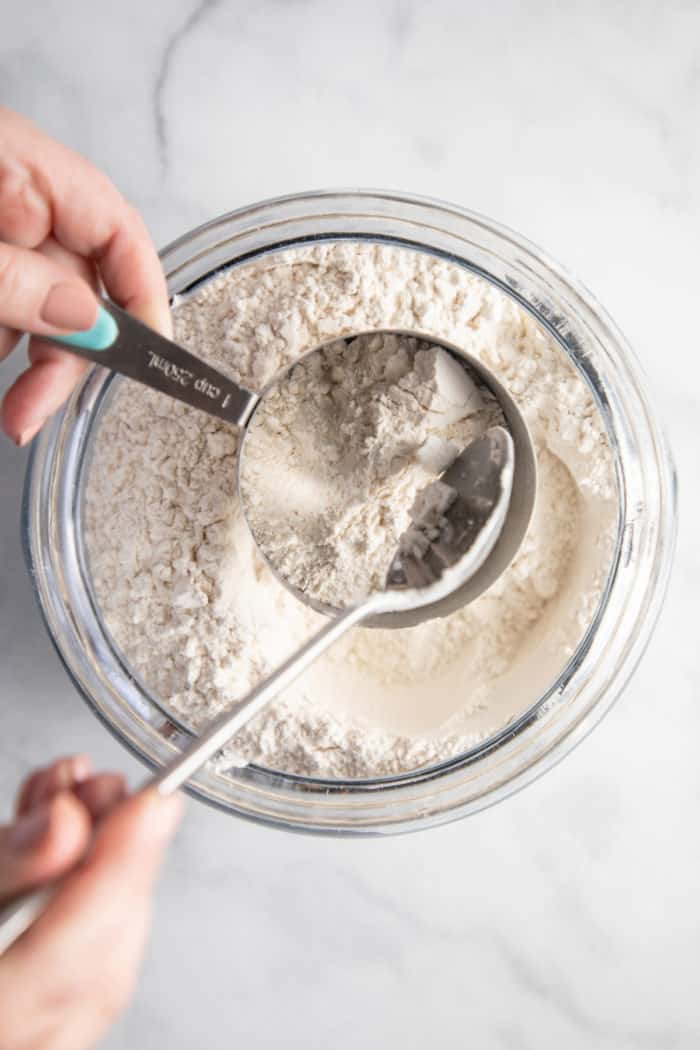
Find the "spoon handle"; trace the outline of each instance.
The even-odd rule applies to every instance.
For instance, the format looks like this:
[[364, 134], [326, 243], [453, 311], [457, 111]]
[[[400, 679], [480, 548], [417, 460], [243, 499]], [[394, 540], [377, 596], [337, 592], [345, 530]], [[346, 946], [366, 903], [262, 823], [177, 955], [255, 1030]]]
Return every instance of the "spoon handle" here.
[[[198, 738], [180, 755], [156, 774], [148, 778], [143, 788], [155, 786], [161, 795], [172, 795], [208, 760], [230, 740], [240, 728], [258, 713], [349, 629], [381, 606], [382, 595], [377, 595], [358, 606], [352, 607], [324, 625], [317, 633], [268, 677], [258, 685], [230, 711], [225, 712], [212, 722], [202, 736]], [[61, 885], [61, 879], [17, 896], [0, 911], [0, 956], [40, 917]]]
[[240, 426], [245, 425], [258, 399], [258, 395], [239, 385], [177, 344], [165, 338], [105, 298], [101, 298], [97, 321], [91, 329], [49, 339], [72, 353], [133, 379], [196, 408]]
[[364, 603], [348, 609], [326, 624], [308, 641], [285, 661], [268, 677], [261, 682], [231, 711], [224, 712], [210, 724], [206, 731], [172, 762], [156, 774], [148, 783], [156, 786], [160, 794], [167, 795], [177, 790], [208, 760], [230, 740], [241, 727], [249, 721], [274, 699], [277, 695], [308, 668], [318, 657], [353, 626], [369, 615], [374, 605], [371, 599]]

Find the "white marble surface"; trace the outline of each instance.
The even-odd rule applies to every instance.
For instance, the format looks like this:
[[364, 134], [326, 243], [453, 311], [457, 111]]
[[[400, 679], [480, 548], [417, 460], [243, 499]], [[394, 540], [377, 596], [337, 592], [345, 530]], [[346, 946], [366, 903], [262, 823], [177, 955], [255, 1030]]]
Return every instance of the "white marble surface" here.
[[[409, 837], [355, 843], [291, 836], [240, 823], [193, 803], [163, 878], [149, 955], [133, 1008], [107, 1040], [108, 1050], [254, 1047], [420, 1047], [429, 1042], [497, 1050], [685, 1050], [700, 1044], [700, 983], [698, 967], [700, 861], [696, 595], [700, 586], [695, 478], [700, 416], [697, 304], [700, 273], [700, 6], [692, 0], [569, 3], [496, 0], [409, 2], [122, 0], [121, 5], [33, 0], [1, 8], [0, 97], [103, 166], [144, 213], [159, 244], [221, 211], [274, 194], [314, 187], [355, 184], [408, 189], [463, 203], [518, 228], [569, 264], [600, 297], [637, 347], [669, 428], [683, 484], [683, 514], [676, 571], [661, 627], [630, 689], [595, 734], [560, 766], [512, 800], [468, 821]], [[24, 770], [54, 754], [81, 748], [136, 777], [135, 763], [109, 738], [71, 690], [39, 622], [21, 562], [17, 522], [24, 458], [6, 442], [0, 450], [0, 788], [5, 801]], [[17, 366], [2, 365], [3, 384]]]

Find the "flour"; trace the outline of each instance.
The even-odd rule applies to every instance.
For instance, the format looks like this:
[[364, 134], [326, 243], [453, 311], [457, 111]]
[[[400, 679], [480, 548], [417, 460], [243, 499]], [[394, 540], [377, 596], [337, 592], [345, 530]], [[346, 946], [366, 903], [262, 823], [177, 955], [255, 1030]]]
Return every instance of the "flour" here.
[[339, 609], [384, 588], [386, 575], [400, 538], [410, 524], [409, 513], [418, 493], [454, 460], [463, 448], [492, 425], [505, 421], [497, 401], [445, 349], [408, 337], [382, 333], [336, 343], [305, 359], [262, 401], [251, 422], [242, 461], [241, 496], [254, 537], [276, 572], [307, 596]]
[[[374, 329], [414, 329], [458, 345], [493, 371], [515, 399], [529, 424], [538, 456], [538, 494], [532, 522], [514, 563], [485, 594], [450, 616], [398, 631], [356, 628], [235, 739], [240, 757], [274, 769], [334, 778], [393, 774], [443, 760], [474, 746], [526, 710], [553, 681], [576, 650], [597, 609], [610, 570], [618, 512], [613, 461], [602, 421], [586, 384], [561, 349], [508, 296], [456, 264], [405, 248], [346, 241], [317, 244], [261, 257], [211, 280], [175, 310], [176, 338], [248, 386], [259, 388], [280, 369], [323, 341]], [[237, 441], [236, 429], [126, 380], [120, 384], [100, 424], [86, 495], [87, 545], [96, 596], [107, 625], [128, 664], [157, 698], [187, 724], [197, 728], [246, 692], [326, 620], [296, 600], [275, 578], [258, 553], [245, 523], [235, 491]], [[420, 452], [433, 474], [446, 452], [444, 434], [430, 433]]]

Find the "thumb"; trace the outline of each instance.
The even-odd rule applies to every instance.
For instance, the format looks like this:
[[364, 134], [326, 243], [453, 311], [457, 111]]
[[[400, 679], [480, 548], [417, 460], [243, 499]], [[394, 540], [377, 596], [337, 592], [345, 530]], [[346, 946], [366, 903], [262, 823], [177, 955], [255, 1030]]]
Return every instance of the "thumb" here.
[[[179, 823], [184, 802], [180, 796], [162, 797], [153, 787], [126, 798], [96, 826], [90, 850], [83, 864], [76, 870], [58, 895], [51, 909], [54, 918], [64, 920], [71, 915], [97, 915], [111, 909], [116, 898], [131, 895], [138, 898], [150, 890], [156, 878], [167, 845]], [[41, 921], [49, 920], [48, 913]]]
[[128, 797], [96, 826], [89, 851], [85, 859], [62, 884], [46, 911], [23, 937], [25, 949], [31, 954], [41, 944], [48, 956], [57, 949], [64, 959], [66, 951], [77, 959], [82, 957], [81, 945], [99, 937], [107, 926], [112, 937], [118, 928], [125, 934], [123, 926], [125, 912], [133, 916], [133, 938], [141, 938], [141, 924], [136, 919], [146, 906], [168, 842], [176, 830], [182, 811], [182, 797], [161, 797], [155, 789], [151, 788]]
[[84, 965], [85, 959], [95, 955], [94, 946], [106, 940], [113, 946], [108, 965], [120, 969], [120, 960], [137, 958], [146, 932], [150, 895], [168, 842], [176, 830], [182, 811], [182, 800], [179, 796], [161, 797], [155, 789], [150, 788], [125, 799], [95, 826], [90, 847], [82, 863], [75, 867], [61, 883], [46, 910], [12, 949], [15, 959], [33, 960], [48, 972], [57, 969], [69, 974]]
[[151, 299], [135, 304], [131, 311], [138, 319], [167, 338], [172, 338], [172, 319], [168, 301], [160, 299]]
[[10, 328], [48, 336], [90, 328], [97, 318], [98, 306], [95, 295], [88, 283], [68, 268], [36, 251], [16, 247], [0, 242], [0, 323]]
[[179, 824], [183, 808], [183, 799], [181, 795], [162, 797], [155, 788], [148, 788], [130, 796], [120, 803], [99, 826], [95, 835], [93, 847], [86, 863], [86, 879], [99, 874], [102, 879], [108, 871], [116, 881], [127, 875], [131, 884], [138, 882], [145, 889], [155, 880], [165, 848]]
[[62, 792], [45, 804], [18, 818], [13, 825], [0, 828], [0, 898], [8, 897], [60, 875], [74, 866], [86, 850], [90, 838], [91, 821], [88, 811], [70, 792]]

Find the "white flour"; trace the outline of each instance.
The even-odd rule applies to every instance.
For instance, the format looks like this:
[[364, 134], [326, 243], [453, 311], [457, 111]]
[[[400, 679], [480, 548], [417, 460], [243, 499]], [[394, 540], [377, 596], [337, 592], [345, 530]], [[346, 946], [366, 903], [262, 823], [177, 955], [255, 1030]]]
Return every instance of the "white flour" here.
[[410, 523], [409, 513], [417, 493], [447, 467], [468, 443], [504, 418], [496, 400], [446, 350], [414, 339], [384, 333], [336, 343], [304, 360], [261, 403], [250, 424], [243, 456], [241, 494], [253, 535], [273, 568], [285, 579], [312, 598], [340, 609], [382, 588], [400, 538]]
[[[263, 257], [214, 279], [175, 311], [176, 338], [247, 385], [259, 387], [279, 369], [324, 340], [371, 329], [417, 329], [457, 344], [492, 369], [518, 402], [530, 426], [538, 456], [538, 497], [532, 524], [513, 565], [482, 597], [449, 617], [400, 630], [355, 629], [270, 708], [238, 735], [235, 748], [243, 757], [276, 769], [332, 777], [381, 775], [407, 770], [460, 753], [503, 726], [532, 704], [570, 659], [595, 613], [610, 567], [617, 516], [613, 463], [601, 419], [585, 384], [563, 353], [508, 297], [458, 265], [407, 249], [343, 241], [316, 245]], [[284, 590], [258, 555], [235, 496], [236, 430], [131, 382], [123, 382], [104, 418], [96, 444], [86, 501], [87, 540], [96, 593], [108, 626], [130, 665], [155, 695], [188, 724], [199, 726], [246, 691], [324, 621]]]

